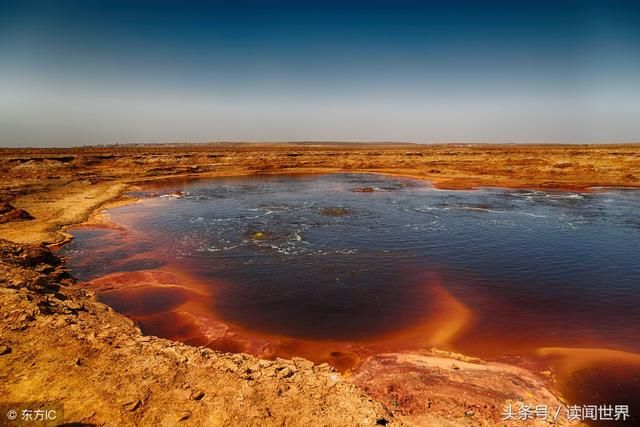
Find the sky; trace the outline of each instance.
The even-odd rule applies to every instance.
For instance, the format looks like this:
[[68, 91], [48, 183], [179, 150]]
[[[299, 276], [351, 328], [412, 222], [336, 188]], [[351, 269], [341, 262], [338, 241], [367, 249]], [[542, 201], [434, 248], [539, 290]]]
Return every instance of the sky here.
[[124, 143], [230, 141], [352, 141], [578, 143], [640, 141], [640, 1], [448, 1], [444, 2], [362, 1], [223, 2], [119, 1], [5, 1], [0, 2], [0, 147], [61, 146]]

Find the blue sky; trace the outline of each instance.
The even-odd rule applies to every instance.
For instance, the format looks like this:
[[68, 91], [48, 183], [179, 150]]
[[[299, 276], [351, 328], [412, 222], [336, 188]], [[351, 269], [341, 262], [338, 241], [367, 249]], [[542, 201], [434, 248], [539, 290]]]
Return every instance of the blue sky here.
[[0, 146], [50, 146], [125, 142], [327, 140], [443, 142], [460, 141], [495, 142], [626, 142], [640, 139], [640, 3], [619, 1], [419, 2], [173, 2], [11, 1], [0, 4]]

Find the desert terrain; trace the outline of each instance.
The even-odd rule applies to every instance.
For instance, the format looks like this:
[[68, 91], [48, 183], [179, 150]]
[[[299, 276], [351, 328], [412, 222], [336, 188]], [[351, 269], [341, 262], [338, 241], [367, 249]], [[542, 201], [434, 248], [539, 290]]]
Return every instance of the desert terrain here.
[[[143, 335], [133, 322], [96, 300], [95, 293], [80, 286], [51, 249], [70, 240], [67, 227], [98, 219], [101, 209], [132, 201], [125, 194], [139, 184], [157, 180], [263, 174], [287, 174], [353, 172], [389, 174], [429, 180], [438, 188], [467, 189], [488, 186], [588, 191], [596, 187], [640, 187], [640, 144], [614, 145], [500, 145], [330, 144], [303, 143], [271, 144], [138, 145], [47, 149], [0, 149], [0, 298], [2, 309], [0, 324], [0, 403], [31, 401], [63, 403], [65, 421], [93, 425], [473, 425], [522, 425], [500, 419], [505, 405], [533, 401], [553, 407], [566, 403], [555, 386], [554, 375], [536, 369], [484, 361], [435, 347], [419, 353], [391, 353], [372, 356], [354, 371], [338, 372], [328, 364], [316, 365], [302, 358], [263, 360], [250, 355], [223, 353]], [[555, 425], [573, 424], [560, 418]]]

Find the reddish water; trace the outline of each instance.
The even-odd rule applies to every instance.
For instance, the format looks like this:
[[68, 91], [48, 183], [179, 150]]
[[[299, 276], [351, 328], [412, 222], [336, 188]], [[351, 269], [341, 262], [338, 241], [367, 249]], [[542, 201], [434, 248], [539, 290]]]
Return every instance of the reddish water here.
[[[100, 299], [138, 322], [144, 332], [225, 351], [251, 353], [265, 357], [302, 356], [318, 362], [328, 362], [342, 370], [356, 367], [361, 359], [376, 352], [423, 349], [435, 346], [493, 360], [516, 362], [543, 369], [551, 365], [567, 395], [575, 402], [587, 404], [630, 404], [633, 417], [638, 417], [640, 365], [640, 260], [639, 192], [627, 191], [580, 193], [494, 190], [438, 191], [418, 181], [363, 175], [335, 175], [315, 177], [241, 178], [166, 184], [144, 191], [139, 203], [110, 210], [109, 215], [117, 227], [74, 229], [75, 240], [63, 249], [76, 275], [98, 290]], [[352, 192], [357, 187], [376, 187], [373, 193]]]

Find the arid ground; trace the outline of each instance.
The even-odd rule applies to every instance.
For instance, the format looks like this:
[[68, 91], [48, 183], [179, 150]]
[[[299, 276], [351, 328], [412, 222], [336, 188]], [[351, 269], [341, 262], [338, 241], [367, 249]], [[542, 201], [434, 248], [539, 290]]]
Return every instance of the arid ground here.
[[[445, 426], [464, 425], [511, 425], [500, 420], [504, 405], [532, 401], [554, 407], [563, 403], [552, 374], [531, 368], [488, 362], [435, 348], [418, 353], [391, 353], [374, 355], [352, 372], [337, 373], [330, 365], [316, 365], [302, 358], [263, 360], [249, 355], [222, 353], [143, 335], [134, 323], [98, 301], [92, 292], [78, 285], [61, 260], [49, 248], [69, 240], [66, 228], [95, 218], [103, 208], [128, 201], [124, 193], [139, 183], [169, 178], [208, 177], [258, 174], [360, 172], [400, 175], [428, 180], [440, 188], [459, 189], [486, 186], [588, 190], [592, 187], [640, 187], [640, 144], [618, 145], [499, 145], [323, 144], [300, 143], [296, 144], [224, 144], [90, 147], [63, 149], [0, 149], [0, 332], [0, 403], [32, 401], [63, 403], [66, 422], [100, 425], [417, 425]], [[561, 418], [556, 424], [572, 424]]]

